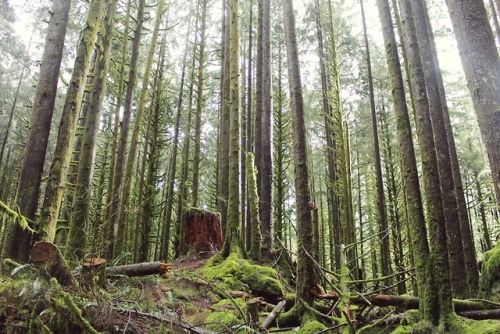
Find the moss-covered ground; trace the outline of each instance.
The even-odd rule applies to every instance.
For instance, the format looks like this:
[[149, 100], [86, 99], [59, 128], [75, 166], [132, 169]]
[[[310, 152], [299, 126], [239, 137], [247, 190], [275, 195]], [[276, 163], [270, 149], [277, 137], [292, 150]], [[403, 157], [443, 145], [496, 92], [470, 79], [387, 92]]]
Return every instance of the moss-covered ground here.
[[[0, 277], [0, 333], [194, 333], [188, 329], [198, 326], [208, 333], [266, 333], [266, 331], [250, 327], [247, 302], [258, 299], [260, 304], [257, 324], [261, 323], [280, 299], [287, 299], [287, 306], [283, 313], [289, 311], [294, 302], [293, 291], [274, 269], [232, 255], [224, 260], [216, 256], [208, 260], [195, 257], [185, 258], [174, 263], [171, 271], [164, 276], [131, 277], [119, 276], [107, 277], [107, 286], [87, 290], [72, 291], [62, 287], [30, 265], [15, 267]], [[440, 333], [427, 324], [418, 322], [418, 311], [408, 312], [400, 325], [373, 325], [390, 311], [386, 312], [351, 323], [359, 333]], [[335, 324], [318, 316], [307, 321], [295, 320], [280, 329], [279, 333], [347, 333], [347, 324]], [[500, 321], [492, 320], [475, 321], [458, 317], [453, 333], [460, 334], [500, 333]], [[318, 310], [324, 314], [332, 310], [333, 302], [318, 303]], [[351, 311], [359, 317], [364, 310], [353, 307]], [[274, 323], [269, 330], [278, 331]], [[331, 315], [336, 317], [335, 310]]]

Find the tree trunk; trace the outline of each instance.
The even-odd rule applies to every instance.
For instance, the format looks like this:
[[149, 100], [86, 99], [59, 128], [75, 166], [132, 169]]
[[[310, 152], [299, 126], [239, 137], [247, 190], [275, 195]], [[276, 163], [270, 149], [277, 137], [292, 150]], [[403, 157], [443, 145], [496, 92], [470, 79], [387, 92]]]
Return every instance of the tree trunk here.
[[412, 8], [408, 0], [400, 0], [400, 7], [404, 31], [404, 41], [407, 48], [410, 71], [410, 78], [415, 99], [415, 119], [417, 132], [421, 153], [424, 195], [426, 199], [427, 209], [427, 222], [429, 227], [431, 258], [435, 284], [440, 287], [438, 291], [439, 309], [439, 325], [449, 329], [451, 316], [453, 309], [451, 301], [452, 297], [450, 277], [450, 266], [448, 256], [447, 238], [442, 196], [439, 171], [430, 113], [422, 62], [413, 18]]
[[197, 72], [196, 102], [194, 146], [193, 157], [193, 167], [192, 194], [192, 201], [191, 205], [194, 207], [199, 207], [199, 192], [201, 152], [201, 137], [202, 115], [204, 104], [204, 95], [203, 95], [205, 80], [205, 64], [206, 28], [207, 6], [207, 0], [199, 0], [198, 4], [201, 8], [199, 13], [200, 17], [198, 21], [200, 22], [201, 26], [199, 31], [200, 39], [197, 46], [199, 47], [197, 63], [198, 74]]
[[306, 253], [312, 254], [313, 250], [313, 238], [311, 208], [311, 197], [309, 183], [309, 173], [307, 163], [307, 143], [304, 116], [304, 103], [302, 93], [302, 89], [295, 23], [295, 19], [293, 9], [293, 4], [291, 0], [283, 0], [283, 11], [288, 67], [288, 75], [290, 94], [290, 102], [292, 113], [292, 118], [295, 178], [295, 189], [297, 212], [297, 219], [298, 223], [297, 230], [297, 276], [297, 298], [302, 300], [308, 304], [312, 305], [314, 298], [311, 291], [315, 281], [314, 269], [312, 263]]
[[102, 52], [99, 53], [99, 57], [94, 71], [91, 90], [89, 98], [90, 101], [83, 134], [82, 139], [75, 192], [74, 211], [73, 219], [70, 220], [69, 238], [67, 248], [67, 255], [70, 259], [77, 258], [82, 259], [86, 251], [86, 233], [85, 228], [89, 214], [91, 194], [94, 157], [94, 153], [96, 149], [98, 135], [99, 131], [101, 114], [107, 80], [108, 69], [114, 31], [115, 17], [117, 5], [117, 0], [108, 2], [106, 9], [106, 17], [104, 23], [104, 34], [102, 38]]
[[252, 241], [250, 255], [253, 260], [259, 261], [261, 257], [261, 238], [262, 240], [261, 231], [259, 209], [259, 197], [257, 189], [257, 185], [256, 170], [254, 163], [253, 155], [251, 152], [247, 152], [246, 159], [246, 173], [248, 181], [248, 204], [250, 207], [251, 218], [250, 223], [251, 221]]
[[[134, 120], [134, 127], [130, 144], [125, 172], [125, 176], [121, 183], [123, 183], [120, 206], [117, 235], [115, 247], [115, 255], [119, 254], [124, 250], [129, 220], [130, 200], [134, 170], [139, 142], [139, 136], [142, 126], [142, 122], [149, 85], [152, 66], [157, 44], [164, 4], [164, 0], [159, 0], [157, 7], [154, 28], [153, 27], [152, 41], [149, 47], [142, 84], [141, 93], [138, 101], [136, 113]], [[123, 135], [121, 140], [124, 140]], [[123, 146], [125, 149], [126, 143]]]
[[[230, 127], [229, 150], [229, 166], [228, 191], [228, 207], [226, 232], [222, 254], [223, 257], [227, 257], [232, 252], [237, 252], [237, 247], [244, 256], [244, 249], [240, 235], [239, 227], [241, 222], [239, 181], [241, 152], [240, 139], [240, 116], [239, 79], [239, 11], [239, 0], [230, 0], [229, 7], [229, 50], [230, 82], [229, 86], [230, 90], [229, 98], [230, 104]], [[225, 180], [220, 181], [225, 183]]]
[[57, 140], [53, 161], [50, 169], [45, 196], [37, 229], [38, 233], [35, 239], [51, 242], [53, 242], [55, 235], [57, 221], [59, 214], [64, 189], [66, 189], [66, 176], [72, 154], [73, 143], [75, 135], [77, 120], [79, 116], [88, 74], [90, 66], [91, 56], [94, 51], [96, 38], [104, 10], [104, 5], [102, 0], [94, 0], [90, 3], [84, 28], [81, 32], [75, 61], [71, 79], [66, 94]]
[[[124, 109], [120, 129], [120, 135], [113, 174], [112, 199], [110, 206], [110, 211], [108, 229], [107, 247], [106, 257], [111, 260], [116, 253], [120, 253], [122, 245], [124, 241], [118, 239], [125, 236], [126, 225], [124, 221], [119, 221], [120, 197], [123, 190], [122, 185], [128, 138], [132, 108], [132, 101], [134, 93], [136, 78], [140, 44], [142, 33], [145, 0], [139, 0], [138, 9], [130, 62], [124, 105]], [[119, 230], [115, 236], [115, 229]], [[131, 183], [131, 180], [126, 181]], [[120, 209], [125, 211], [125, 208]]]
[[482, 137], [488, 156], [497, 202], [497, 210], [500, 209], [500, 156], [500, 114], [500, 59], [483, 1], [472, 1], [446, 0], [458, 45], [467, 83], [478, 121]]
[[423, 301], [419, 308], [424, 319], [432, 320], [437, 311], [437, 305], [434, 298], [433, 284], [425, 218], [420, 190], [419, 180], [411, 129], [404, 88], [404, 84], [402, 75], [392, 17], [388, 0], [377, 0], [377, 4], [384, 38], [386, 56], [389, 73], [389, 81], [391, 89], [396, 121], [397, 136], [399, 145], [401, 170], [406, 198], [409, 219], [408, 224], [412, 235], [411, 246], [415, 260], [415, 265], [419, 295]]
[[[55, 100], [66, 31], [70, 7], [70, 0], [53, 0], [50, 19], [41, 64], [39, 78], [30, 123], [30, 128], [24, 151], [18, 182], [16, 202], [22, 214], [31, 220], [35, 219], [35, 215], [38, 205], [40, 186], [50, 130]], [[31, 234], [14, 223], [8, 229], [2, 254], [3, 258], [11, 258], [18, 261], [27, 261], [30, 249]]]
[[[385, 201], [382, 172], [382, 167], [379, 141], [377, 116], [375, 106], [375, 100], [371, 62], [371, 58], [368, 40], [364, 7], [363, 0], [360, 1], [361, 7], [364, 39], [367, 65], [369, 90], [370, 107], [371, 113], [372, 130], [374, 145], [375, 168], [376, 172], [377, 206], [380, 232], [381, 256], [381, 267], [383, 276], [387, 276], [391, 274], [390, 263], [390, 248], [388, 224]], [[385, 281], [386, 286], [391, 286], [391, 281], [389, 279]]]

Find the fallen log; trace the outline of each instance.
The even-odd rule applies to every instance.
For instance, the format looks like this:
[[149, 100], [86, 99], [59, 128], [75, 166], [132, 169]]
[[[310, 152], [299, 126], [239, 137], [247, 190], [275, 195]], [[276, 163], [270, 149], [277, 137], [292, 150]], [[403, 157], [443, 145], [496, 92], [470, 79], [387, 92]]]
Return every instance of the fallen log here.
[[48, 242], [37, 242], [31, 250], [31, 262], [35, 264], [36, 266], [45, 270], [50, 277], [54, 277], [59, 283], [60, 285], [68, 287], [77, 288], [77, 283], [61, 253], [57, 246]]
[[106, 273], [109, 274], [126, 275], [130, 277], [139, 276], [144, 276], [158, 274], [163, 274], [167, 272], [171, 266], [171, 263], [166, 263], [162, 261], [156, 261], [152, 262], [148, 262], [117, 266], [107, 267], [106, 269]]
[[476, 320], [495, 319], [500, 319], [500, 309], [496, 309], [492, 310], [482, 310], [468, 311], [458, 312], [457, 314], [460, 316]]
[[[407, 309], [418, 309], [419, 303], [419, 298], [410, 296], [388, 295], [351, 295], [350, 300], [351, 304], [371, 306], [371, 305], [383, 307], [389, 306], [400, 307]], [[455, 312], [475, 311], [486, 310], [495, 310], [500, 309], [500, 306], [485, 302], [466, 300], [453, 299], [453, 303]], [[336, 301], [339, 300], [339, 295], [335, 292], [317, 296], [316, 298]]]
[[277, 304], [269, 315], [264, 320], [261, 325], [261, 328], [266, 329], [268, 329], [270, 325], [274, 322], [281, 312], [282, 311], [286, 304], [286, 300], [282, 300]]

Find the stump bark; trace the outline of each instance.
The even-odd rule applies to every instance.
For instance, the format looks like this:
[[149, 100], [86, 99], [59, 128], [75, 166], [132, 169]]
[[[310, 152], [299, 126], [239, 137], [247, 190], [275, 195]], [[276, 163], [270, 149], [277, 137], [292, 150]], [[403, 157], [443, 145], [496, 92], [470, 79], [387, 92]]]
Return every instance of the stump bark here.
[[181, 241], [181, 256], [191, 252], [216, 251], [220, 250], [223, 244], [222, 228], [221, 227], [220, 214], [209, 211], [196, 208], [190, 208], [185, 213], [182, 221], [184, 234]]

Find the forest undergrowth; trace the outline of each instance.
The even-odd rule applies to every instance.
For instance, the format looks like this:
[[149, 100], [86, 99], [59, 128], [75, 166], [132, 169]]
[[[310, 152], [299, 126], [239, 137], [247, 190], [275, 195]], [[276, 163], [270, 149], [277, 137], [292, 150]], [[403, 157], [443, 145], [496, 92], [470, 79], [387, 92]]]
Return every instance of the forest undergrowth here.
[[[186, 256], [168, 264], [166, 271], [160, 274], [132, 277], [122, 274], [107, 274], [103, 280], [98, 273], [90, 278], [78, 266], [72, 273], [77, 282], [77, 288], [60, 285], [46, 270], [32, 264], [19, 265], [6, 259], [3, 265], [4, 272], [0, 278], [0, 333], [198, 333], [202, 334], [221, 333], [436, 333], [430, 325], [419, 321], [419, 313], [414, 308], [414, 298], [407, 296], [393, 296], [406, 299], [406, 303], [391, 306], [391, 296], [362, 294], [351, 290], [351, 302], [346, 305], [342, 304], [337, 292], [326, 292], [318, 285], [317, 297], [310, 321], [304, 322], [290, 311], [297, 302], [294, 292], [295, 275], [293, 265], [283, 253], [269, 254], [267, 262], [256, 264], [232, 254], [224, 260], [217, 254], [209, 253]], [[500, 333], [500, 320], [474, 320], [457, 316], [455, 333]], [[500, 310], [500, 305], [489, 301], [487, 308]], [[383, 300], [386, 306], [374, 305]]]

